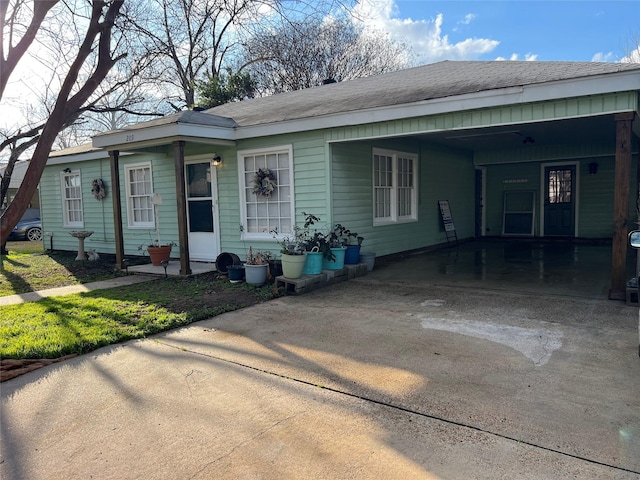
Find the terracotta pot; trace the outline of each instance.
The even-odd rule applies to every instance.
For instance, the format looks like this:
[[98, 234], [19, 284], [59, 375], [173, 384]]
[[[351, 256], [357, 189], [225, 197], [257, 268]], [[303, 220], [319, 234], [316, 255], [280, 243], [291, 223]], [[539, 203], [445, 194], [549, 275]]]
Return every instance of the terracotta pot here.
[[164, 245], [160, 246], [148, 246], [147, 249], [153, 265], [156, 266], [162, 266], [162, 261], [170, 259], [170, 254], [172, 249], [172, 245]]

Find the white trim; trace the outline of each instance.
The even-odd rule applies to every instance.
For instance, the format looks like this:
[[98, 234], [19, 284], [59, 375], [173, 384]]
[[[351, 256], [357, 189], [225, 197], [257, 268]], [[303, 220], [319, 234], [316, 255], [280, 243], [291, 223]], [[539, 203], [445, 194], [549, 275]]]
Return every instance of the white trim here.
[[[374, 227], [378, 226], [391, 225], [403, 223], [410, 223], [418, 221], [418, 207], [419, 169], [418, 171], [419, 158], [419, 154], [389, 149], [373, 148], [371, 153], [372, 171], [372, 210], [373, 216], [372, 221]], [[373, 163], [373, 158], [376, 154], [392, 158], [392, 178], [390, 206], [391, 216], [379, 219], [375, 218], [375, 212], [376, 208], [375, 201], [375, 169]], [[398, 157], [412, 160], [412, 166], [413, 184], [411, 194], [411, 202], [412, 214], [409, 216], [398, 216], [398, 187], [397, 183], [398, 161]]]
[[557, 162], [549, 162], [541, 163], [540, 166], [541, 171], [539, 203], [540, 203], [540, 226], [539, 224], [540, 237], [544, 237], [545, 211], [544, 207], [546, 186], [545, 181], [545, 170], [547, 167], [562, 166], [575, 166], [575, 175], [574, 179], [575, 191], [573, 194], [575, 201], [573, 202], [574, 214], [574, 229], [573, 236], [574, 238], [578, 236], [579, 217], [580, 187], [580, 168], [579, 170], [580, 162], [578, 161], [573, 161]]
[[[76, 169], [69, 172], [60, 171], [60, 181], [61, 195], [63, 219], [63, 227], [73, 228], [84, 227], [84, 207], [82, 187], [82, 178], [80, 169]], [[79, 221], [69, 221], [69, 211], [67, 207], [67, 201], [69, 200], [66, 195], [66, 177], [78, 177], [80, 194], [79, 198], [73, 198], [72, 200], [80, 200], [80, 214], [83, 220]]]
[[92, 138], [92, 143], [94, 147], [114, 150], [121, 146], [124, 151], [133, 148], [139, 148], [144, 145], [158, 144], [158, 139], [164, 143], [177, 140], [194, 141], [198, 142], [220, 144], [227, 140], [227, 145], [233, 145], [235, 138], [234, 128], [216, 126], [192, 124], [173, 123], [165, 125], [125, 130], [111, 133], [106, 133]]
[[252, 241], [274, 241], [273, 233], [267, 232], [247, 232], [247, 204], [245, 200], [245, 181], [244, 160], [245, 156], [265, 155], [283, 153], [287, 153], [289, 161], [289, 171], [290, 195], [291, 232], [295, 225], [295, 190], [294, 179], [293, 156], [293, 145], [284, 145], [271, 147], [242, 150], [237, 152], [238, 183], [241, 224], [243, 228], [240, 236], [243, 241], [247, 240]]
[[143, 162], [128, 164], [124, 165], [123, 172], [125, 187], [125, 194], [127, 217], [127, 227], [130, 229], [156, 229], [155, 218], [155, 215], [151, 222], [134, 222], [131, 201], [131, 195], [128, 171], [135, 169], [149, 169], [151, 190], [148, 196], [151, 197], [154, 190], [152, 162], [148, 160], [147, 162]]

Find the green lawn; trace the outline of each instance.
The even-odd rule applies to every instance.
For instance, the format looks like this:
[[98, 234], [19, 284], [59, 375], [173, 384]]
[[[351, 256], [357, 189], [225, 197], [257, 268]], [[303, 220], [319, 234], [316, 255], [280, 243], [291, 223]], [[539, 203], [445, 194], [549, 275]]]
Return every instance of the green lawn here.
[[[129, 286], [62, 296], [45, 298], [40, 301], [0, 307], [0, 358], [56, 358], [73, 353], [85, 353], [103, 346], [153, 334], [271, 299], [280, 294], [271, 284], [258, 288], [242, 283], [234, 284], [214, 272], [197, 276], [160, 278]], [[0, 287], [4, 295], [29, 291], [36, 289], [80, 283], [122, 275], [105, 259], [102, 267], [94, 262], [76, 262], [72, 254], [17, 253], [10, 250], [11, 254], [4, 258]], [[79, 269], [78, 263], [85, 265]]]
[[[44, 252], [41, 242], [7, 242], [9, 254], [0, 256], [0, 296], [24, 293], [44, 289], [103, 280], [125, 274], [115, 268], [115, 260], [113, 255], [101, 255], [101, 259], [95, 262], [81, 261], [75, 261], [76, 252]], [[139, 262], [148, 262], [149, 259], [139, 258]]]

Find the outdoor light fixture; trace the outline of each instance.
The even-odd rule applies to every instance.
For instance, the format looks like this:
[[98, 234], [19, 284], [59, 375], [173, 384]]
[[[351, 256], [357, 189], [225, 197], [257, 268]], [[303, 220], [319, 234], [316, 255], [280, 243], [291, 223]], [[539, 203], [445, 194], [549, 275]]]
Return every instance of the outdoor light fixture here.
[[72, 172], [70, 171], [72, 170], [68, 167], [64, 169], [63, 172], [68, 173]]
[[598, 167], [598, 163], [597, 162], [593, 162], [588, 165], [590, 175], [595, 175], [597, 172]]
[[216, 154], [215, 153], [212, 162], [213, 166], [218, 166], [222, 165], [222, 160], [220, 156]]

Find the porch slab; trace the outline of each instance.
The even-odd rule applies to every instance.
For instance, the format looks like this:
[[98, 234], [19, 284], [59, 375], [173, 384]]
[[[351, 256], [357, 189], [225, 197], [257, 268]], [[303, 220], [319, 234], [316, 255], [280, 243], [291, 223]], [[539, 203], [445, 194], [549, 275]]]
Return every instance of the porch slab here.
[[[150, 263], [149, 264], [130, 266], [128, 268], [128, 272], [135, 274], [165, 275], [165, 270], [163, 266], [155, 266]], [[215, 263], [203, 262], [190, 262], [191, 274], [194, 275], [213, 272], [217, 271]], [[168, 264], [166, 270], [166, 276], [180, 276], [180, 261], [177, 259], [171, 259]]]

